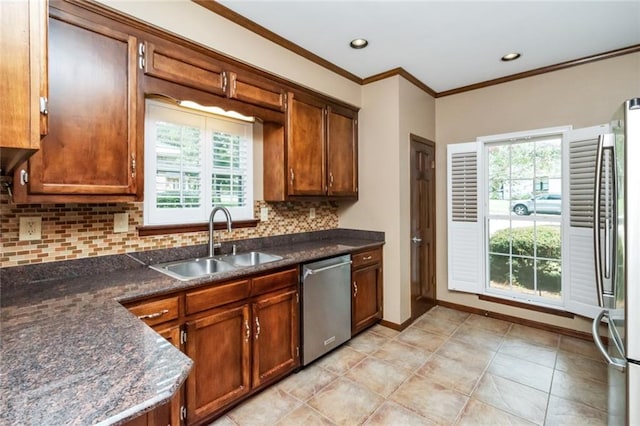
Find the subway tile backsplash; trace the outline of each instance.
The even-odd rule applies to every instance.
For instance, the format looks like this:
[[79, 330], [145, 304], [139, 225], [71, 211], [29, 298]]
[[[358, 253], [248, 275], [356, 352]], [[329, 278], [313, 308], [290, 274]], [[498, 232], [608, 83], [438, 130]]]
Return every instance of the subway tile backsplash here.
[[[106, 255], [201, 244], [208, 242], [208, 232], [199, 232], [142, 237], [138, 236], [137, 227], [143, 224], [143, 203], [65, 204], [30, 204], [18, 205], [10, 204], [4, 193], [0, 199], [0, 241], [2, 249], [0, 256], [0, 267], [6, 267]], [[225, 241], [338, 228], [337, 208], [326, 202], [267, 203], [263, 201], [256, 201], [254, 207], [255, 217], [259, 217], [260, 208], [269, 207], [269, 217], [267, 221], [259, 222], [257, 227], [234, 229], [230, 234], [223, 230], [216, 233]], [[20, 217], [42, 216], [42, 239], [33, 241], [19, 241], [18, 235]], [[125, 233], [113, 233], [114, 213], [129, 213], [129, 230]], [[309, 210], [315, 207], [315, 218], [309, 219]]]

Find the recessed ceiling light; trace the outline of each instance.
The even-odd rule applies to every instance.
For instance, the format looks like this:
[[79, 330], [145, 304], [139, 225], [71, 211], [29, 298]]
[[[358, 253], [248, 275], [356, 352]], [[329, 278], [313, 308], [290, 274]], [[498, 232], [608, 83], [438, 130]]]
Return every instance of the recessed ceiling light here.
[[350, 46], [355, 49], [360, 49], [364, 48], [368, 45], [368, 41], [366, 39], [362, 38], [358, 38], [356, 39], [355, 39], [350, 42]]
[[521, 57], [521, 54], [516, 52], [512, 52], [505, 55], [500, 60], [506, 62], [515, 60]]

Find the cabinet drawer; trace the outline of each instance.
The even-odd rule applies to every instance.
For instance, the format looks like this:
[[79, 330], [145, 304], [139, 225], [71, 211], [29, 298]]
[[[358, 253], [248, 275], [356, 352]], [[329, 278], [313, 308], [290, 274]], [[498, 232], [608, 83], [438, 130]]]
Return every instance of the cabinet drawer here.
[[253, 279], [253, 294], [260, 294], [298, 284], [298, 271], [297, 268], [274, 273]]
[[250, 292], [250, 280], [244, 280], [220, 285], [202, 290], [193, 291], [187, 293], [185, 302], [187, 315], [195, 313], [212, 308], [244, 299], [248, 297]]
[[167, 43], [157, 44], [145, 42], [145, 51], [144, 74], [218, 95], [225, 95], [226, 91], [225, 77], [221, 65], [197, 53], [184, 48]]
[[249, 75], [237, 74], [231, 71], [229, 74], [230, 90], [229, 97], [242, 101], [280, 111], [284, 111], [285, 107], [285, 98], [283, 89], [270, 83], [254, 78]]
[[367, 251], [358, 253], [352, 255], [352, 268], [356, 268], [364, 266], [381, 262], [382, 258], [382, 250], [379, 248]]
[[129, 306], [128, 310], [146, 323], [147, 325], [151, 326], [179, 318], [179, 296], [175, 296], [160, 300], [144, 302], [133, 306]]

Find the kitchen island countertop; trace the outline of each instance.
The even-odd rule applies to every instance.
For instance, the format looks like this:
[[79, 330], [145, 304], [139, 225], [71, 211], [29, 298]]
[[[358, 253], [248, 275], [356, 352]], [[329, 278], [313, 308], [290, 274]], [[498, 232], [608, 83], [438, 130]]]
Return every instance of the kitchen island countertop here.
[[192, 365], [191, 360], [123, 307], [121, 302], [171, 293], [327, 257], [379, 246], [385, 241], [382, 233], [348, 230], [333, 230], [307, 233], [288, 237], [261, 238], [243, 247], [240, 240], [240, 251], [258, 249], [282, 256], [282, 260], [254, 267], [243, 268], [189, 281], [180, 281], [148, 268], [149, 264], [207, 255], [205, 245], [184, 249], [162, 250], [11, 268], [0, 269], [0, 357], [0, 424], [58, 425], [63, 424], [120, 424], [169, 401], [186, 378]]

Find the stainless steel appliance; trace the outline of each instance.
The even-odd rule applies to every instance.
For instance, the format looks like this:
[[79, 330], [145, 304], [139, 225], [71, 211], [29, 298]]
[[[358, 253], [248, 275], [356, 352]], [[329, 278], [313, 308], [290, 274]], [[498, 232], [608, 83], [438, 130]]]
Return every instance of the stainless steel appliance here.
[[[640, 165], [640, 97], [625, 102], [615, 115], [611, 127], [614, 134], [601, 136], [598, 145], [594, 207], [594, 227], [596, 278], [599, 304], [603, 309], [593, 323], [593, 338], [609, 365], [609, 425], [640, 425]], [[607, 349], [602, 342], [598, 332], [602, 320], [607, 322], [609, 344]]]
[[303, 265], [302, 271], [302, 321], [303, 325], [302, 346], [302, 364], [306, 365], [350, 339], [351, 335], [351, 296], [350, 292], [351, 260], [350, 254]]

